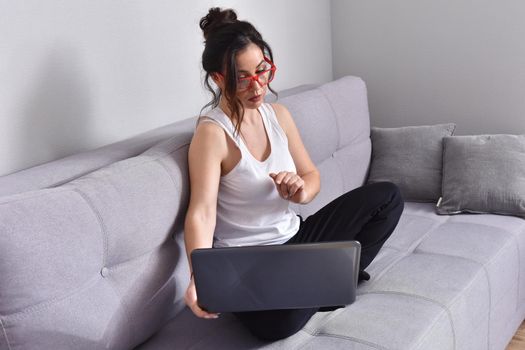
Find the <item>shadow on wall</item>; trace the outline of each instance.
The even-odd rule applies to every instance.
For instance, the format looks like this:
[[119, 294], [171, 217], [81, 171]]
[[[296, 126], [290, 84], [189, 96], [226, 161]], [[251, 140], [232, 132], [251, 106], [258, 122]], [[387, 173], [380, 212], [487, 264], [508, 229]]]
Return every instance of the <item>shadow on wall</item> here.
[[91, 97], [87, 75], [76, 50], [68, 47], [55, 47], [45, 58], [38, 70], [37, 77], [29, 90], [29, 94], [21, 102], [21, 123], [18, 146], [14, 148], [17, 152], [16, 159], [22, 159], [33, 166], [64, 157], [86, 149], [91, 144], [92, 128], [90, 122], [91, 112]]

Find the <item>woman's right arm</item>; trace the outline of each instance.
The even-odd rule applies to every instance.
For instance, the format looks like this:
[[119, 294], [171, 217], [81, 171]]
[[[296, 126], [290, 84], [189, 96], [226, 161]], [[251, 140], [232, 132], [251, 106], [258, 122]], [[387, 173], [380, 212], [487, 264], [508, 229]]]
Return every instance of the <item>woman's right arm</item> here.
[[188, 159], [190, 183], [190, 197], [189, 206], [185, 217], [184, 234], [185, 245], [191, 274], [190, 282], [185, 297], [186, 303], [196, 316], [206, 318], [216, 318], [217, 314], [209, 313], [198, 306], [191, 259], [191, 252], [197, 248], [212, 248], [216, 217], [216, 208], [221, 169], [221, 163], [227, 153], [227, 146], [224, 133], [220, 126], [207, 122], [201, 122], [197, 127], [189, 148]]

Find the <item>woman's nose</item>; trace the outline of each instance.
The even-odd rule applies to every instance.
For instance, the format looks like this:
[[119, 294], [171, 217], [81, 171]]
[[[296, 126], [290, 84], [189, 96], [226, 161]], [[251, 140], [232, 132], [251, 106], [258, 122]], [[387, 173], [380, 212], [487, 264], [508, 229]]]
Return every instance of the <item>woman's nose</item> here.
[[259, 81], [254, 79], [253, 81], [252, 79], [252, 82], [251, 89], [255, 91], [261, 90], [259, 89], [263, 87], [262, 86], [259, 82]]

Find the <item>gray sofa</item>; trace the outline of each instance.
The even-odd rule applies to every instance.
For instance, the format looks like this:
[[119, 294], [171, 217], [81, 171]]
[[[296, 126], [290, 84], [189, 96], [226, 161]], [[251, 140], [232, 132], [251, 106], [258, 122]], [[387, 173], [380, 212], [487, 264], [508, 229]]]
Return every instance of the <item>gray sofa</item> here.
[[[115, 144], [0, 177], [0, 350], [39, 349], [246, 349], [250, 348], [289, 349], [504, 349], [525, 316], [525, 225], [525, 220], [512, 216], [486, 214], [436, 215], [434, 203], [407, 202], [398, 226], [368, 269], [372, 279], [359, 285], [357, 301], [343, 309], [315, 314], [303, 329], [289, 338], [273, 343], [263, 343], [253, 338], [231, 314], [222, 314], [218, 320], [197, 319], [185, 306], [183, 297], [189, 278], [182, 233], [184, 216], [188, 201], [187, 154], [195, 119], [188, 119]], [[321, 193], [307, 206], [294, 206], [304, 218], [341, 194], [366, 182], [371, 156], [370, 129], [366, 86], [361, 79], [349, 76], [323, 85], [302, 87], [282, 92], [279, 101], [289, 108], [302, 134], [305, 144], [321, 173]]]

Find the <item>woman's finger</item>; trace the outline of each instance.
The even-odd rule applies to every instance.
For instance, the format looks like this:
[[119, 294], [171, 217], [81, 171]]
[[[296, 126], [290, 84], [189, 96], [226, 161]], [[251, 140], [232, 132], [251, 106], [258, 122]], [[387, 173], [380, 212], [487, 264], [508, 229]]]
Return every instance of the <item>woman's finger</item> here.
[[290, 192], [290, 196], [293, 197], [297, 192], [297, 191], [303, 187], [304, 187], [304, 182], [302, 179], [298, 178], [290, 187], [289, 192]]
[[191, 280], [190, 284], [187, 289], [185, 295], [185, 301], [188, 306], [195, 315], [202, 318], [212, 319], [213, 318], [218, 318], [219, 313], [210, 313], [204, 310], [198, 305], [197, 298], [196, 289], [193, 280]]
[[289, 191], [288, 184], [283, 182], [282, 182], [280, 186], [281, 191], [283, 195], [283, 198], [287, 199], [289, 196]]
[[211, 319], [215, 319], [219, 317], [219, 314], [215, 313], [210, 313], [200, 308], [196, 302], [191, 310], [198, 316], [202, 318]]
[[270, 175], [272, 178], [276, 186], [276, 188], [279, 194], [282, 198], [286, 198], [287, 193], [287, 189], [286, 185], [282, 182], [283, 178], [287, 175], [287, 172], [280, 172], [277, 174], [271, 173]]
[[288, 184], [295, 178], [296, 174], [292, 173], [287, 173], [284, 177], [282, 181], [282, 183]]
[[211, 313], [204, 310], [198, 305], [197, 301], [195, 301], [191, 306], [192, 311], [198, 316], [204, 318], [218, 318], [219, 314], [217, 313]]
[[274, 180], [277, 184], [281, 185], [284, 178], [287, 174], [288, 173], [284, 171], [280, 171], [282, 172], [279, 172]]

